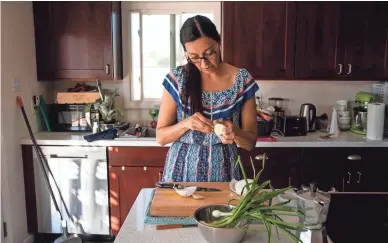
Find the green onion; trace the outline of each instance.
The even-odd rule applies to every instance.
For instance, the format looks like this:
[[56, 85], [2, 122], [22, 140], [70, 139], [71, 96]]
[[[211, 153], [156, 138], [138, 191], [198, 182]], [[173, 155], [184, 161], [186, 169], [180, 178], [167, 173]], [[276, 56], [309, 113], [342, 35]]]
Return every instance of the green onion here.
[[[263, 154], [262, 169], [256, 174], [254, 164], [251, 157], [251, 163], [253, 168], [254, 176], [253, 182], [249, 183], [241, 161], [240, 156], [238, 156], [237, 161], [240, 168], [246, 184], [244, 187], [243, 192], [246, 188], [246, 194], [239, 199], [233, 199], [229, 201], [229, 206], [232, 201], [237, 201], [235, 208], [231, 211], [232, 215], [223, 217], [220, 219], [211, 223], [205, 224], [211, 227], [222, 228], [237, 228], [244, 231], [251, 232], [267, 232], [268, 236], [268, 242], [272, 243], [272, 226], [280, 229], [282, 233], [293, 242], [297, 243], [302, 241], [291, 231], [305, 231], [306, 229], [304, 224], [292, 222], [286, 222], [278, 216], [293, 216], [297, 217], [303, 215], [297, 208], [292, 207], [285, 205], [291, 201], [279, 203], [275, 205], [272, 204], [272, 199], [293, 188], [289, 187], [278, 189], [273, 188], [270, 179], [260, 184], [259, 183], [259, 179], [265, 168], [266, 154]], [[237, 226], [242, 220], [253, 221], [260, 221], [264, 224], [264, 229], [249, 229]]]

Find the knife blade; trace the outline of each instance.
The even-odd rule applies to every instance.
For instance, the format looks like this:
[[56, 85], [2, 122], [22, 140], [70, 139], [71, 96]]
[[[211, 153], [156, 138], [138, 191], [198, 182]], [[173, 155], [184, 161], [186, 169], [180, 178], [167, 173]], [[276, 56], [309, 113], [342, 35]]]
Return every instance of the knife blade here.
[[[173, 189], [173, 188], [182, 189], [186, 188], [186, 186], [178, 183], [163, 183], [160, 182], [156, 183], [156, 186], [160, 188], [164, 188]], [[197, 185], [196, 191], [211, 192], [217, 192], [222, 190], [215, 188], [198, 187]]]

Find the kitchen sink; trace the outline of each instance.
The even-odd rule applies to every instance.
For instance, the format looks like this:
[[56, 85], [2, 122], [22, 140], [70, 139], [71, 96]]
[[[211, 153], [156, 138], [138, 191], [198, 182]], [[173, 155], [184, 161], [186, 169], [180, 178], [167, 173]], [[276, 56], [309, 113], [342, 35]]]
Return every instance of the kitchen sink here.
[[132, 127], [124, 131], [119, 131], [118, 133], [118, 137], [116, 138], [123, 139], [128, 138], [132, 139], [141, 138], [156, 138], [156, 130], [155, 128], [143, 127], [141, 136], [137, 137], [135, 131], [135, 127]]

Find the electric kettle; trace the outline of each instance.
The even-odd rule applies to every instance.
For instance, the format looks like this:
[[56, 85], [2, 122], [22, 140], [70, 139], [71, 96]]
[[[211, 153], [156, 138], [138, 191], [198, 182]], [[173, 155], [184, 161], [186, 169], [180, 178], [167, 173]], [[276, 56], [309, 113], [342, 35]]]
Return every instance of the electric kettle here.
[[307, 103], [301, 105], [300, 114], [301, 117], [305, 117], [306, 119], [306, 131], [309, 132], [313, 132], [315, 131], [316, 113], [316, 108], [313, 104]]

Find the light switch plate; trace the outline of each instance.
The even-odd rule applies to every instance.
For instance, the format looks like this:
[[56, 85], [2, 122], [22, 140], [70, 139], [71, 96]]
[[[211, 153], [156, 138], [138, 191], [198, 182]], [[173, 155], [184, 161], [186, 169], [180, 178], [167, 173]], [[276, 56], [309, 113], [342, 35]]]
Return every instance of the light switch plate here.
[[19, 92], [20, 90], [20, 83], [19, 79], [13, 79], [12, 84], [12, 88], [13, 92]]

